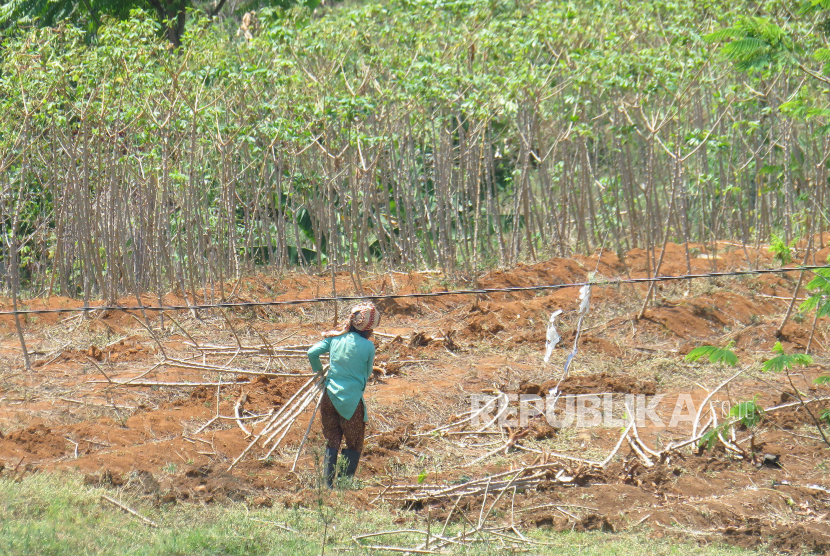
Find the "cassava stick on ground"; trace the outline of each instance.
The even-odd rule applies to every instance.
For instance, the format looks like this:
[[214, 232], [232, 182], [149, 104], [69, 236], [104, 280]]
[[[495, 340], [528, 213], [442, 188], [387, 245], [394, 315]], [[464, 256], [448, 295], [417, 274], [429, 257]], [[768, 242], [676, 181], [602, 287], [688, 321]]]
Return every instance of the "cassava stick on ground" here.
[[[315, 381], [320, 382], [324, 379], [315, 374], [298, 390], [268, 422], [242, 452], [232, 463], [228, 469], [228, 471], [232, 470], [253, 447], [262, 439], [264, 435], [270, 433], [276, 425], [277, 427], [276, 433], [280, 430], [280, 423], [287, 419], [279, 420], [287, 415], [294, 414], [299, 406], [308, 398], [308, 393], [313, 393], [312, 388]], [[269, 439], [273, 438], [273, 434]]]

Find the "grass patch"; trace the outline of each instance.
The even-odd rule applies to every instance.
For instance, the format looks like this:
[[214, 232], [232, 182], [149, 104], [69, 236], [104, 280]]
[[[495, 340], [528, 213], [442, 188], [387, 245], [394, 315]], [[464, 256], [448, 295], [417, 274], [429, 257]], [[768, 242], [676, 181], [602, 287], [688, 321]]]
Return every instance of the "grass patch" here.
[[[319, 508], [287, 508], [252, 509], [242, 504], [202, 506], [184, 504], [153, 507], [127, 494], [85, 486], [74, 476], [42, 473], [28, 476], [19, 482], [0, 478], [0, 555], [77, 555], [105, 554], [110, 555], [321, 555], [324, 529], [326, 533], [325, 554], [335, 554], [347, 551], [359, 554], [397, 554], [388, 551], [357, 548], [352, 536], [387, 530], [424, 528], [423, 519], [414, 513], [397, 511], [388, 507], [369, 511], [359, 511], [345, 503], [341, 495], [325, 492], [326, 500]], [[663, 555], [698, 554], [707, 555], [756, 554], [728, 547], [679, 543], [675, 541], [649, 539], [645, 532], [614, 534], [590, 533], [559, 533], [543, 529], [534, 529], [526, 533], [530, 539], [546, 545], [522, 546], [534, 555], [551, 554], [607, 555], [618, 554]], [[473, 548], [455, 547], [446, 554], [484, 555], [510, 554], [509, 548], [494, 541], [479, 544]], [[158, 529], [148, 527], [135, 518], [101, 501], [100, 496], [105, 493], [123, 502], [159, 524]], [[368, 539], [365, 544], [413, 547], [424, 539], [418, 535], [390, 535]], [[284, 523], [298, 533], [289, 532], [255, 519]], [[451, 525], [447, 532], [458, 533]], [[441, 529], [434, 524], [433, 532]]]

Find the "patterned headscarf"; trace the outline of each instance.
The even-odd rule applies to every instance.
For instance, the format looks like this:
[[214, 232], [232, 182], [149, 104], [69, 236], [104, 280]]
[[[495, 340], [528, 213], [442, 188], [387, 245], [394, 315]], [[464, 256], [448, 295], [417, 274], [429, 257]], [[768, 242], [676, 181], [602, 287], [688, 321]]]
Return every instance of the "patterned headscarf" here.
[[355, 305], [351, 310], [349, 319], [340, 328], [323, 333], [323, 337], [330, 337], [342, 335], [349, 330], [352, 326], [357, 330], [363, 332], [372, 330], [378, 326], [380, 322], [380, 313], [374, 303], [366, 301]]

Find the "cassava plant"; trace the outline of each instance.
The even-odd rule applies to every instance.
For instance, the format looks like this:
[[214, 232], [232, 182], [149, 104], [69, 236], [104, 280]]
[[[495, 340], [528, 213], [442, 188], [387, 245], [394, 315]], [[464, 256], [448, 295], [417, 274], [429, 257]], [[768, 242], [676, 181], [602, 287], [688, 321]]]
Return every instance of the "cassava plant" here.
[[735, 341], [730, 341], [726, 346], [720, 347], [708, 345], [695, 347], [686, 355], [686, 360], [691, 362], [699, 360], [703, 358], [708, 358], [711, 363], [722, 365], [726, 365], [734, 367], [738, 364], [738, 358], [732, 349], [735, 345]]
[[814, 311], [815, 312], [810, 335], [806, 350], [809, 354], [812, 345], [817, 325], [820, 318], [830, 316], [830, 269], [816, 269], [814, 278], [807, 285], [807, 289], [811, 291], [809, 297], [801, 303], [800, 308], [802, 312]]
[[792, 240], [788, 245], [782, 238], [775, 234], [772, 233], [769, 250], [778, 262], [780, 266], [785, 266], [793, 261], [793, 249], [796, 243], [796, 240]]
[[712, 450], [719, 439], [724, 441], [724, 435], [726, 435], [738, 424], [742, 425], [750, 431], [750, 457], [754, 459], [755, 455], [755, 437], [758, 424], [764, 419], [764, 410], [757, 402], [757, 397], [752, 400], [741, 402], [731, 407], [725, 421], [719, 424], [708, 431], [702, 436], [698, 444], [701, 449]]
[[[752, 262], [750, 246], [759, 254], [774, 231], [788, 246], [794, 238], [827, 231], [826, 221], [808, 216], [830, 200], [825, 116], [778, 110], [793, 99], [824, 99], [822, 81], [805, 80], [781, 59], [739, 75], [729, 60], [714, 55], [703, 37], [741, 16], [745, 6], [723, 0], [625, 3], [603, 0], [588, 3], [391, 0], [332, 6], [312, 17], [307, 10], [258, 12], [260, 27], [251, 40], [235, 37], [193, 12], [176, 55], [159, 33], [155, 13], [133, 12], [124, 20], [102, 18], [94, 43], [77, 27], [19, 29], [0, 46], [0, 189], [4, 197], [37, 199], [16, 219], [12, 203], [0, 202], [0, 236], [14, 236], [0, 247], [0, 284], [10, 291], [16, 265], [21, 289], [32, 295], [57, 293], [90, 300], [173, 290], [211, 302], [226, 298], [242, 274], [300, 266], [350, 272], [359, 289], [361, 273], [374, 268], [440, 268], [458, 279], [494, 266], [605, 248], [621, 253], [643, 249], [649, 276], [660, 275], [670, 241], [684, 245], [687, 272], [693, 267], [691, 242], [700, 242], [711, 255], [732, 239]], [[757, 15], [779, 23], [783, 34], [821, 42], [807, 17], [793, 19], [778, 0], [756, 2]], [[709, 256], [713, 272], [722, 258]]]
[[[721, 366], [727, 365], [733, 367], [738, 364], [738, 358], [732, 349], [735, 341], [730, 341], [727, 345], [722, 347], [707, 345], [693, 348], [686, 357], [686, 361], [698, 361], [705, 358], [711, 363]], [[707, 449], [711, 450], [716, 442], [720, 440], [725, 444], [726, 442], [722, 435], [723, 432], [729, 430], [737, 420], [743, 419], [750, 423], [752, 417], [748, 414], [739, 413], [741, 408], [748, 410], [755, 409], [755, 405], [739, 405], [731, 408], [729, 416], [733, 418], [719, 424], [715, 421], [712, 429], [701, 436], [697, 446], [702, 450]], [[738, 407], [739, 415], [732, 415]]]
[[[819, 420], [810, 408], [799, 389], [796, 386], [793, 381], [791, 372], [794, 367], [806, 367], [813, 363], [813, 358], [807, 354], [787, 354], [780, 342], [777, 341], [772, 351], [777, 355], [765, 361], [762, 368], [764, 372], [769, 372], [784, 373], [791, 388], [800, 405], [811, 418], [825, 443], [830, 447], [830, 444]], [[820, 377], [820, 382], [825, 382], [825, 377]]]
[[[750, 457], [754, 460], [755, 455], [754, 450], [757, 426], [764, 417], [764, 410], [757, 402], [757, 397], [750, 400], [738, 403], [731, 407], [724, 421], [716, 424], [699, 439], [698, 446], [701, 450], [711, 450], [719, 440], [734, 451], [741, 451], [740, 448], [728, 442], [724, 436], [734, 432], [734, 426], [741, 424], [750, 431]], [[686, 358], [687, 361], [697, 361], [704, 358], [708, 358], [709, 362], [720, 365], [737, 366], [739, 359], [732, 349], [735, 345], [735, 341], [730, 341], [726, 346], [722, 347], [706, 345], [697, 347], [690, 351]]]

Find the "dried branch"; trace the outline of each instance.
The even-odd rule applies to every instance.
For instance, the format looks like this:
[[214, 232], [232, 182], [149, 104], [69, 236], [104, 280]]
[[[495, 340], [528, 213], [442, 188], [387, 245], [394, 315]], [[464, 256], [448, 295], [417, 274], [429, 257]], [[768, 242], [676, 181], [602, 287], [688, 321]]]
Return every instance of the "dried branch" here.
[[121, 503], [106, 495], [101, 494], [101, 498], [106, 501], [124, 511], [138, 518], [143, 522], [148, 525], [155, 528], [159, 527], [157, 523], [142, 515], [136, 511]]

